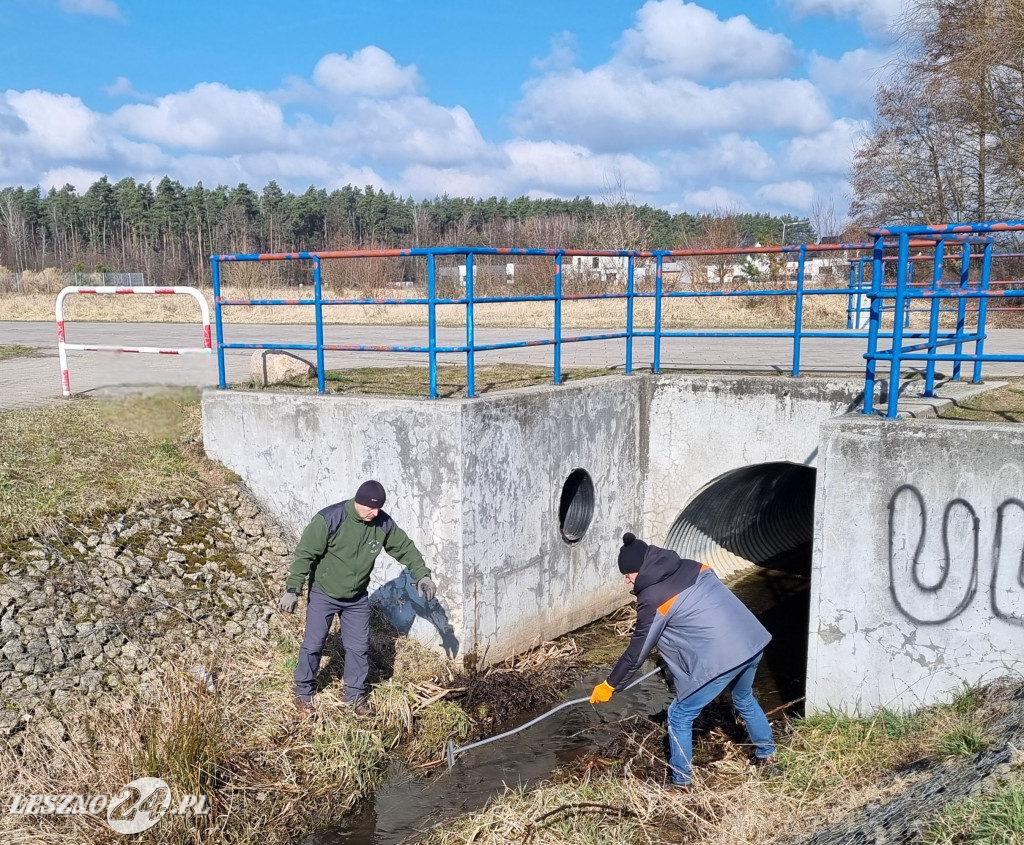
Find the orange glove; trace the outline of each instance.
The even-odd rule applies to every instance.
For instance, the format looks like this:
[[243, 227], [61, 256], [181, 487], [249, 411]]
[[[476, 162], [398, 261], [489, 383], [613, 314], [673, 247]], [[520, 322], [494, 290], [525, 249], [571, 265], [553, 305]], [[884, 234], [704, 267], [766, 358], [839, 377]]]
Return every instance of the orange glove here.
[[616, 690], [605, 681], [594, 687], [590, 700], [590, 704], [604, 703], [608, 702]]

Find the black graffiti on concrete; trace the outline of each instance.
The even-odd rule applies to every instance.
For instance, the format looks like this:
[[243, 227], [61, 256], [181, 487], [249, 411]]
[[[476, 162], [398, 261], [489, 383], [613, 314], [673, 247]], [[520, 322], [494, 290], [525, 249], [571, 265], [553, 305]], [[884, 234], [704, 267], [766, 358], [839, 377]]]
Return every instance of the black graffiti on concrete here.
[[[906, 617], [921, 625], [945, 623], [957, 617], [972, 601], [977, 591], [979, 547], [979, 521], [973, 507], [965, 500], [958, 498], [946, 504], [942, 521], [942, 538], [943, 552], [940, 577], [932, 583], [927, 583], [921, 578], [922, 552], [928, 539], [928, 515], [923, 496], [917, 488], [908, 484], [898, 488], [889, 501], [889, 556], [890, 592], [896, 605]], [[954, 607], [943, 614], [929, 618], [923, 618], [915, 614], [908, 605], [915, 592], [920, 596], [937, 596], [943, 592], [953, 567], [949, 533], [950, 521], [958, 508], [964, 509], [970, 517], [973, 533], [970, 577], [966, 580], [964, 593]], [[918, 508], [918, 522], [920, 529], [910, 568], [910, 584], [904, 584], [897, 570], [895, 543], [897, 539], [896, 521], [896, 507], [900, 497], [908, 495], [913, 498]]]
[[[959, 616], [974, 601], [978, 588], [980, 553], [979, 549], [980, 521], [973, 506], [963, 498], [954, 499], [945, 505], [941, 525], [942, 556], [938, 561], [940, 570], [938, 578], [927, 582], [922, 577], [922, 553], [928, 541], [929, 519], [924, 497], [914, 485], [905, 484], [896, 489], [889, 502], [888, 551], [889, 563], [890, 593], [896, 606], [904, 616], [919, 625], [936, 625], [946, 623]], [[999, 604], [999, 591], [1004, 537], [1009, 533], [1006, 529], [1006, 509], [1012, 506], [1020, 508], [1024, 525], [1024, 502], [1009, 498], [998, 507], [992, 562], [993, 576], [991, 581], [990, 600], [993, 615], [1001, 620], [1024, 627], [1024, 615], [1004, 610]], [[905, 578], [905, 571], [898, 565], [896, 543], [900, 536], [896, 529], [897, 506], [902, 496], [911, 498], [917, 507], [916, 522], [920, 529], [909, 569], [909, 579]], [[930, 615], [925, 615], [911, 606], [916, 598], [927, 599], [941, 596], [947, 589], [951, 573], [961, 562], [970, 568], [957, 573], [965, 576], [961, 581], [962, 594], [946, 596], [947, 606]], [[969, 553], [955, 559], [951, 549], [951, 524], [959, 514], [970, 526]], [[1016, 586], [1024, 592], [1024, 550], [1022, 552], [1015, 575]]]
[[[1003, 540], [1006, 533], [1006, 510], [1011, 507], [1017, 508], [1020, 512], [1018, 516], [1020, 526], [1024, 528], [1024, 502], [1014, 497], [1003, 502], [997, 510], [996, 533], [993, 555], [994, 572], [990, 592], [990, 601], [993, 615], [1004, 621], [1024, 626], [1024, 615], [1003, 610], [999, 603], [1000, 575], [1003, 569]], [[1011, 574], [1011, 579], [1024, 596], [1024, 545], [1022, 543], [1019, 556], [1016, 561], [1016, 572]], [[1011, 561], [1006, 565], [1012, 565]]]

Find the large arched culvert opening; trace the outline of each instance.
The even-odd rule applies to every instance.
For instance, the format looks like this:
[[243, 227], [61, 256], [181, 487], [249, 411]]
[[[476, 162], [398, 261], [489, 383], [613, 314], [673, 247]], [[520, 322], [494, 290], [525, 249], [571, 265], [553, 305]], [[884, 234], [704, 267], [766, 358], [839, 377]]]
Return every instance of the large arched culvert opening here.
[[766, 711], [803, 697], [805, 691], [816, 469], [786, 462], [753, 465], [725, 473], [704, 486], [681, 511], [668, 532], [664, 545], [682, 556], [710, 565], [773, 634], [758, 675], [758, 692]]

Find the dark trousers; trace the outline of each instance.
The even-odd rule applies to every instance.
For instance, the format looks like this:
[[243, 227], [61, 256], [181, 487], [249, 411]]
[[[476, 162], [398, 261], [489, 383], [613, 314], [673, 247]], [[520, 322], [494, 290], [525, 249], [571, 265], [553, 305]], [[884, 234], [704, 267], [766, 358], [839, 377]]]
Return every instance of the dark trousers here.
[[365, 695], [368, 664], [370, 607], [367, 595], [352, 599], [334, 599], [314, 584], [309, 592], [304, 637], [299, 653], [295, 673], [296, 695], [307, 699], [312, 696], [325, 642], [335, 615], [340, 617], [342, 642], [345, 652], [344, 674], [345, 690], [345, 701], [353, 701]]

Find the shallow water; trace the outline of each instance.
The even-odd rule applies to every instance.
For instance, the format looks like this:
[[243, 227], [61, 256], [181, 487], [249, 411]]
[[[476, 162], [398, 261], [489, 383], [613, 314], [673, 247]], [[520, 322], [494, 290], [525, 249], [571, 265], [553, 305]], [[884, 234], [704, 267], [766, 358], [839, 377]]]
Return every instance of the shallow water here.
[[[409, 773], [394, 772], [391, 779], [356, 814], [348, 816], [335, 828], [304, 839], [306, 845], [393, 845], [443, 820], [482, 808], [491, 797], [505, 790], [549, 777], [556, 768], [604, 745], [612, 736], [599, 727], [636, 714], [655, 715], [669, 703], [671, 690], [659, 674], [599, 707], [583, 704], [565, 709], [525, 731], [459, 755], [451, 773], [444, 765], [428, 778], [414, 778]], [[566, 700], [587, 695], [605, 676], [605, 672], [597, 671], [565, 693]], [[654, 668], [653, 662], [641, 671]]]
[[[418, 834], [446, 819], [481, 809], [491, 797], [511, 788], [549, 778], [556, 769], [611, 742], [616, 731], [601, 728], [633, 715], [656, 716], [670, 703], [673, 692], [660, 673], [599, 707], [583, 704], [566, 709], [520, 733], [462, 754], [450, 774], [444, 765], [427, 774], [409, 773], [397, 765], [376, 795], [340, 821], [338, 825], [305, 838], [304, 845], [393, 845], [418, 838]], [[774, 636], [757, 674], [756, 693], [764, 709], [769, 712], [803, 696], [805, 678], [809, 579], [759, 569], [731, 586]], [[607, 669], [599, 669], [589, 673], [564, 695], [564, 701], [590, 694], [594, 685], [606, 677]], [[655, 667], [649, 662], [637, 675]], [[538, 714], [523, 716], [520, 725]]]

